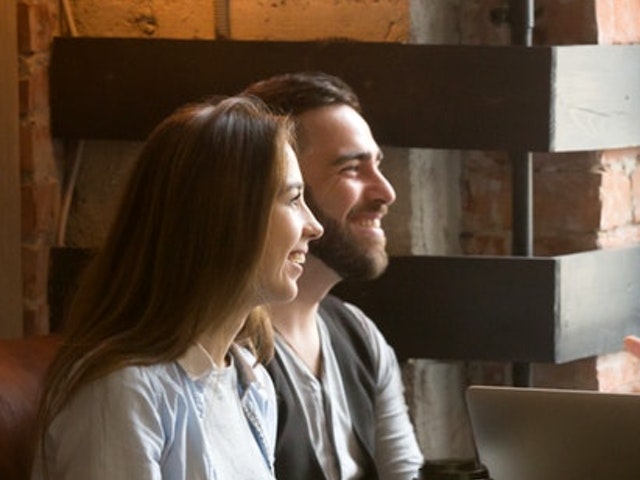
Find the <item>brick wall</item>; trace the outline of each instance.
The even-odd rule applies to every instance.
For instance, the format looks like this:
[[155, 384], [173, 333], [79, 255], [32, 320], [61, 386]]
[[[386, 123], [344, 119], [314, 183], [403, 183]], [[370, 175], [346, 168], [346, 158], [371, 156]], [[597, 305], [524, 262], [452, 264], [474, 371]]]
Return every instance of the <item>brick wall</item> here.
[[22, 236], [23, 240], [22, 255], [24, 305], [24, 330], [26, 334], [48, 332], [48, 312], [47, 289], [49, 248], [54, 241], [60, 201], [60, 188], [49, 126], [49, 103], [47, 70], [50, 57], [50, 44], [58, 23], [57, 0], [18, 0], [19, 87], [21, 189], [22, 199]]
[[[625, 149], [599, 152], [580, 152], [557, 154], [533, 154], [534, 174], [533, 197], [534, 221], [534, 255], [559, 255], [575, 252], [640, 244], [640, 184], [640, 149]], [[461, 238], [464, 252], [474, 254], [509, 254], [511, 250], [511, 192], [510, 163], [506, 154], [491, 152], [471, 152], [466, 155], [462, 177], [463, 232]], [[597, 0], [593, 1], [571, 0], [560, 2], [552, 0], [538, 0], [534, 44], [634, 43], [640, 40], [640, 1]], [[636, 384], [640, 370], [637, 360], [623, 352], [561, 365], [532, 365], [533, 384], [540, 386], [571, 387], [627, 391]], [[508, 383], [508, 365], [473, 365], [469, 373], [472, 382], [484, 382], [496, 378], [496, 372], [506, 370], [498, 376]]]
[[[640, 172], [638, 165], [639, 149], [626, 149], [603, 152], [582, 152], [559, 154], [534, 154], [534, 249], [536, 255], [555, 255], [601, 248], [621, 247], [640, 243]], [[505, 154], [492, 152], [471, 152], [466, 157], [462, 180], [463, 214], [462, 244], [465, 252], [475, 254], [509, 254], [511, 249], [511, 184], [509, 159]], [[617, 1], [611, 0], [554, 2], [550, 0], [539, 0], [534, 38], [535, 44], [614, 43], [631, 43], [640, 41], [640, 0]]]

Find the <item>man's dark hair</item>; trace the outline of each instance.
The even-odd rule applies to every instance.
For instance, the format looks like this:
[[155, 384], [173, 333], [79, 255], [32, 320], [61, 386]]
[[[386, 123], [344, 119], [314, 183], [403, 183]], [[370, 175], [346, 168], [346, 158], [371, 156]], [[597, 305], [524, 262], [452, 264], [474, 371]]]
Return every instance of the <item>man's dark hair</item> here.
[[322, 72], [300, 72], [278, 75], [255, 83], [249, 86], [243, 93], [248, 95], [252, 95], [261, 98], [274, 112], [282, 114], [296, 116], [313, 109], [331, 105], [346, 105], [361, 113], [361, 108], [359, 100], [356, 94], [348, 84], [338, 77]]

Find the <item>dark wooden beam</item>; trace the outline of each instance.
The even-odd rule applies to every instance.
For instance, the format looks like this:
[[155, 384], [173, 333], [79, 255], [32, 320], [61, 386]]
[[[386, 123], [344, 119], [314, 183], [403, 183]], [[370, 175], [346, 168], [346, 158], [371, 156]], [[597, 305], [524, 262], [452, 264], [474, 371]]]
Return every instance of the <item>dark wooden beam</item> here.
[[322, 70], [341, 76], [353, 86], [361, 97], [365, 112], [380, 143], [394, 146], [457, 149], [560, 151], [613, 148], [640, 145], [640, 46], [604, 46], [514, 47], [411, 45], [390, 43], [332, 42], [281, 42], [90, 38], [58, 38], [54, 41], [51, 74], [52, 129], [56, 137], [143, 139], [158, 122], [180, 104], [214, 94], [236, 94], [251, 82], [279, 73], [303, 70]]
[[421, 256], [392, 258], [388, 269], [379, 279], [369, 282], [344, 282], [334, 289], [335, 294], [356, 304], [372, 317], [402, 359], [411, 358], [538, 362], [559, 363], [622, 350], [622, 336], [640, 331], [640, 246], [622, 249], [594, 251], [554, 257], [485, 257], [467, 256], [455, 257]]

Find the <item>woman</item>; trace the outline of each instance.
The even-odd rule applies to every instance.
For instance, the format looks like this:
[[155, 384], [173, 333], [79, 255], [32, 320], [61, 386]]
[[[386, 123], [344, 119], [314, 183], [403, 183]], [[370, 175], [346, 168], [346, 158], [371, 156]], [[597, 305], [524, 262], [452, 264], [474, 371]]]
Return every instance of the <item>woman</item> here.
[[145, 143], [107, 241], [86, 274], [71, 308], [66, 341], [50, 369], [41, 405], [33, 478], [110, 480], [183, 479], [272, 479], [276, 423], [275, 394], [265, 369], [257, 363], [271, 357], [274, 339], [262, 305], [294, 298], [309, 242], [323, 231], [304, 203], [302, 177], [290, 143], [290, 126], [285, 119], [269, 114], [258, 100], [234, 96], [216, 105], [200, 104], [184, 107], [160, 124]]

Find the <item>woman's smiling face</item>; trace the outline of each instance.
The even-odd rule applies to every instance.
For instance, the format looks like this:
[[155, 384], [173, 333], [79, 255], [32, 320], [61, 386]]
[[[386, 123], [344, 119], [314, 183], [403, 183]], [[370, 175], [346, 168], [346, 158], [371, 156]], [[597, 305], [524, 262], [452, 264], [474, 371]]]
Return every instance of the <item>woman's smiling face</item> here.
[[287, 174], [285, 184], [279, 193], [273, 208], [268, 229], [265, 252], [260, 264], [259, 289], [261, 300], [269, 303], [288, 301], [294, 299], [298, 292], [297, 281], [302, 273], [308, 249], [309, 242], [321, 236], [323, 229], [305, 203], [303, 194], [304, 186], [296, 155], [290, 145], [286, 144], [284, 151]]

